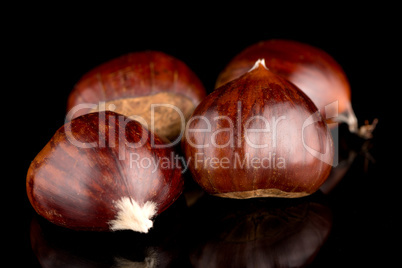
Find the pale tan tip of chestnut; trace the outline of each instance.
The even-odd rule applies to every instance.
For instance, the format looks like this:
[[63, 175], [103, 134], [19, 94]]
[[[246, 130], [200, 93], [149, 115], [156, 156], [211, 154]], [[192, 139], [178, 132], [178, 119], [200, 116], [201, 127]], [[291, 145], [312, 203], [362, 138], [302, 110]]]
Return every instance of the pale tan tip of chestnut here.
[[117, 210], [117, 214], [115, 219], [109, 222], [110, 228], [112, 231], [123, 230], [132, 230], [138, 232], [147, 233], [151, 227], [152, 229], [153, 223], [151, 219], [155, 216], [157, 211], [157, 207], [155, 203], [151, 201], [147, 201], [142, 207], [136, 201], [131, 198], [127, 197], [123, 197], [114, 204]]
[[303, 192], [288, 192], [277, 189], [256, 189], [254, 190], [249, 191], [233, 192], [229, 192], [225, 193], [215, 194], [213, 195], [220, 197], [236, 199], [244, 199], [266, 197], [290, 198], [298, 198], [306, 196], [310, 194], [311, 193]]
[[259, 67], [261, 65], [267, 70], [269, 69], [267, 68], [265, 63], [265, 59], [259, 59], [255, 62], [254, 66], [247, 72], [250, 72], [255, 69]]

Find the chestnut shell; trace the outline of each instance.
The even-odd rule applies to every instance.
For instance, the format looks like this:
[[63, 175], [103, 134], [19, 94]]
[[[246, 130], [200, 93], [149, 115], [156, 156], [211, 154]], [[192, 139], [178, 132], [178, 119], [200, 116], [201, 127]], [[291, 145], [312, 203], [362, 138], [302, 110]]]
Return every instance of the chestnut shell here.
[[[69, 96], [67, 105], [68, 117], [72, 119], [81, 115], [103, 109], [98, 106], [101, 102], [105, 102], [105, 109], [119, 113], [137, 120], [159, 135], [173, 141], [181, 132], [181, 122], [188, 118], [198, 104], [206, 95], [205, 88], [195, 73], [183, 62], [163, 52], [148, 50], [149, 51], [132, 52], [113, 59], [94, 68], [84, 75], [77, 83]], [[150, 108], [152, 104], [165, 104], [172, 105], [180, 110], [184, 118], [181, 118], [177, 111], [169, 107], [158, 105], [154, 110], [153, 116]], [[77, 106], [78, 110], [71, 110]]]
[[110, 230], [110, 222], [116, 219], [119, 210], [115, 203], [125, 197], [143, 206], [149, 202], [156, 204], [156, 213], [159, 214], [169, 207], [179, 196], [182, 192], [184, 183], [181, 174], [181, 167], [179, 162], [166, 168], [144, 165], [132, 162], [134, 154], [135, 159], [161, 160], [168, 161], [173, 155], [173, 151], [168, 148], [154, 148], [165, 143], [159, 137], [145, 129], [141, 124], [122, 115], [107, 111], [102, 113], [90, 113], [74, 119], [57, 130], [52, 138], [33, 160], [28, 171], [26, 184], [28, 197], [36, 212], [51, 222], [61, 226], [76, 230], [103, 231]]
[[[329, 175], [334, 154], [332, 137], [326, 124], [313, 102], [295, 85], [268, 70], [260, 61], [251, 70], [242, 76], [218, 88], [204, 99], [195, 110], [187, 125], [184, 138], [182, 142], [184, 152], [189, 161], [189, 168], [196, 182], [208, 193], [222, 197], [239, 198], [266, 197], [301, 197], [315, 192]], [[258, 129], [253, 133], [247, 132], [251, 129]], [[256, 166], [252, 159], [260, 162]], [[263, 132], [264, 127], [267, 131]]]

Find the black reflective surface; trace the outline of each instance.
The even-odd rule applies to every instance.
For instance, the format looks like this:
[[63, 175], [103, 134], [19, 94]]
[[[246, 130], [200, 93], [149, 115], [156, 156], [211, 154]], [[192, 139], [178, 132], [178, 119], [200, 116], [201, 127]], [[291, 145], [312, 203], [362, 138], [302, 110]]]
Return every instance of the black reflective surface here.
[[31, 247], [42, 267], [58, 267], [62, 266], [81, 267], [137, 267], [195, 267], [299, 267], [310, 263], [328, 238], [332, 225], [332, 214], [328, 206], [314, 199], [304, 200], [274, 200], [259, 199], [247, 200], [230, 200], [204, 196], [191, 208], [179, 205], [182, 200], [157, 220], [153, 231], [146, 235], [129, 232], [107, 233], [101, 234], [73, 232], [51, 225], [37, 217], [33, 218], [30, 228]]
[[[394, 96], [387, 96], [386, 92], [399, 90], [394, 77], [387, 72], [393, 68], [386, 63], [393, 51], [388, 45], [394, 41], [372, 24], [364, 26], [367, 17], [357, 25], [355, 16], [345, 16], [342, 23], [333, 23], [333, 18], [321, 18], [321, 24], [327, 25], [326, 30], [319, 30], [309, 24], [269, 31], [266, 27], [251, 30], [246, 26], [225, 31], [228, 22], [212, 26], [198, 26], [189, 30], [182, 29], [182, 22], [168, 24], [174, 31], [153, 23], [151, 28], [136, 22], [131, 30], [118, 31], [119, 23], [105, 25], [73, 23], [71, 18], [27, 22], [19, 44], [26, 44], [19, 52], [23, 56], [18, 65], [23, 64], [26, 74], [14, 92], [22, 101], [17, 105], [24, 115], [12, 120], [19, 135], [13, 146], [12, 168], [15, 172], [12, 177], [13, 198], [6, 201], [2, 221], [8, 225], [2, 236], [10, 233], [11, 239], [6, 241], [10, 259], [21, 267], [304, 267], [364, 267], [371, 265], [378, 267], [398, 267], [400, 233], [398, 220], [400, 209], [399, 135], [395, 129]], [[322, 189], [312, 196], [295, 200], [279, 199], [227, 200], [206, 195], [190, 182], [184, 194], [174, 205], [155, 219], [155, 226], [148, 235], [131, 232], [101, 233], [76, 232], [55, 226], [35, 214], [25, 194], [25, 176], [30, 162], [63, 123], [67, 97], [75, 82], [88, 70], [105, 61], [128, 52], [149, 49], [158, 49], [173, 55], [187, 63], [200, 78], [210, 93], [218, 74], [229, 60], [244, 47], [257, 41], [272, 38], [287, 38], [306, 42], [326, 50], [341, 64], [350, 80], [352, 88], [352, 103], [359, 120], [379, 118], [379, 123], [370, 142], [365, 142], [347, 132], [346, 128], [340, 126], [339, 163]]]

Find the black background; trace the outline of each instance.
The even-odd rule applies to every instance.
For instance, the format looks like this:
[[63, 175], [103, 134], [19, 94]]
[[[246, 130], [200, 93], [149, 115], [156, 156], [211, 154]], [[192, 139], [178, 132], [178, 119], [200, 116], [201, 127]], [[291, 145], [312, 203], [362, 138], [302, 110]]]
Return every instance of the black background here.
[[8, 226], [3, 235], [12, 234], [9, 248], [13, 254], [13, 261], [28, 263], [24, 267], [40, 267], [31, 247], [29, 226], [35, 214], [28, 201], [25, 191], [25, 176], [31, 161], [64, 122], [67, 96], [79, 78], [92, 68], [106, 61], [129, 52], [150, 49], [160, 50], [185, 62], [200, 78], [208, 92], [212, 91], [217, 76], [230, 59], [247, 46], [259, 41], [274, 38], [291, 39], [307, 43], [320, 48], [332, 55], [344, 69], [352, 87], [352, 104], [359, 120], [379, 118], [379, 122], [370, 152], [376, 163], [371, 162], [364, 172], [365, 156], [359, 152], [360, 143], [351, 138], [352, 146], [359, 153], [343, 179], [326, 198], [334, 216], [330, 236], [311, 265], [313, 267], [345, 267], [364, 266], [369, 264], [389, 266], [397, 260], [400, 240], [397, 218], [400, 211], [399, 188], [401, 176], [396, 163], [401, 148], [397, 128], [396, 99], [401, 87], [398, 74], [398, 48], [395, 37], [399, 34], [386, 8], [359, 9], [324, 7], [306, 12], [290, 12], [290, 7], [243, 10], [241, 8], [235, 13], [225, 9], [212, 11], [195, 5], [173, 12], [163, 8], [156, 11], [154, 7], [135, 7], [107, 8], [101, 13], [91, 9], [59, 7], [46, 11], [45, 7], [25, 8], [24, 13], [17, 12], [12, 21], [19, 21], [18, 27], [4, 25], [4, 42], [10, 45], [4, 53], [11, 59], [4, 79], [12, 83], [4, 89], [7, 108], [1, 131], [10, 137], [2, 139], [10, 154], [3, 168], [12, 171], [2, 178], [11, 185], [4, 192], [6, 197], [2, 219]]

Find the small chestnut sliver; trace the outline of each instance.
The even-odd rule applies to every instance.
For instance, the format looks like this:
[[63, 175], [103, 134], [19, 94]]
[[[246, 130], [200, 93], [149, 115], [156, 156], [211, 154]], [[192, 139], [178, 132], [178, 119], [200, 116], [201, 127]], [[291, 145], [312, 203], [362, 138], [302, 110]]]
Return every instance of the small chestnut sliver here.
[[33, 207], [38, 214], [55, 224], [75, 230], [98, 231], [111, 231], [127, 229], [146, 233], [153, 225], [152, 218], [166, 209], [182, 194], [184, 184], [180, 163], [172, 163], [173, 151], [169, 148], [158, 148], [165, 144], [161, 138], [149, 131], [137, 122], [117, 113], [107, 111], [86, 114], [74, 119], [60, 128], [32, 162], [29, 168], [27, 176], [27, 195]]
[[203, 100], [195, 110], [187, 125], [182, 143], [184, 152], [189, 162], [188, 166], [196, 182], [208, 193], [216, 196], [240, 199], [258, 197], [283, 197], [292, 198], [305, 196], [315, 193], [327, 178], [332, 167], [334, 153], [333, 142], [329, 129], [311, 99], [292, 83], [268, 70], [263, 60], [258, 60], [247, 73], [216, 89]]

